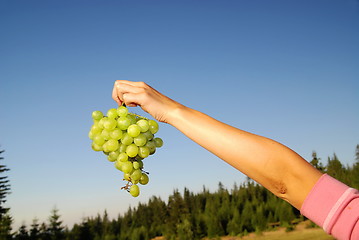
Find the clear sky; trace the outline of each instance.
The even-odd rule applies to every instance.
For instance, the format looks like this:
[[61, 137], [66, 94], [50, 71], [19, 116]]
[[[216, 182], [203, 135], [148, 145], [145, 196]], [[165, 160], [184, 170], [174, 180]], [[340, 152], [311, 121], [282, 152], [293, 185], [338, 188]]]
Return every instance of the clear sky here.
[[[122, 176], [102, 154], [93, 151], [87, 135], [92, 123], [91, 114], [93, 110], [106, 111], [116, 105], [111, 96], [113, 83], [117, 79], [144, 81], [177, 101], [239, 128], [274, 139], [288, 146], [310, 161], [313, 149], [324, 162], [335, 153], [343, 163], [353, 165], [355, 147], [359, 142], [359, 2], [352, 0], [255, 1], [227, 0], [189, 1], [147, 0], [125, 1], [89, 1], [1, 0], [0, 6], [0, 145], [5, 151], [3, 164], [10, 168], [11, 194], [7, 198], [16, 227], [23, 222], [29, 225], [35, 217], [45, 222], [56, 205], [63, 221], [70, 226], [83, 218], [101, 213], [106, 209], [110, 216], [114, 217], [141, 202], [147, 202], [151, 195], [160, 196], [164, 201], [177, 187], [181, 192], [185, 186], [193, 192], [201, 191], [203, 186], [215, 191], [220, 181], [228, 188], [245, 180], [245, 176], [189, 140], [171, 126], [162, 123], [158, 134], [166, 145], [145, 161], [145, 169], [150, 172], [150, 184], [141, 188], [141, 196], [135, 199], [119, 188], [123, 185]], [[141, 109], [132, 107], [131, 111], [147, 116]]]

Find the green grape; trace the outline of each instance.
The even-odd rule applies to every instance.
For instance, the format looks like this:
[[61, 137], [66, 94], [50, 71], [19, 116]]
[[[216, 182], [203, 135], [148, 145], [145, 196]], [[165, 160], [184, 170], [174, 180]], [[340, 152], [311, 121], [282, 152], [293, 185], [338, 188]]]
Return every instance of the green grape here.
[[137, 120], [135, 116], [133, 115], [129, 115], [126, 117], [128, 117], [131, 123], [132, 124], [136, 124]]
[[156, 145], [154, 140], [150, 140], [152, 141], [148, 141], [145, 146], [149, 148], [150, 152], [150, 154], [153, 154], [156, 150]]
[[155, 144], [157, 148], [159, 148], [163, 146], [163, 140], [160, 138], [156, 137], [155, 139], [154, 137]]
[[109, 109], [107, 113], [107, 117], [110, 118], [114, 119], [118, 117], [117, 109], [112, 108], [110, 109]]
[[142, 174], [141, 170], [137, 169], [136, 170], [135, 169], [131, 175], [131, 180], [136, 181], [140, 180], [140, 179], [142, 175]]
[[134, 184], [134, 186], [133, 184], [130, 188], [130, 194], [134, 197], [135, 197], [139, 196], [140, 192], [139, 188], [138, 186]]
[[148, 141], [153, 139], [154, 138], [154, 134], [150, 133], [152, 132], [148, 130], [149, 131], [147, 131], [143, 133], [146, 137]]
[[134, 139], [134, 143], [138, 146], [144, 146], [146, 144], [147, 140], [146, 136], [145, 135], [141, 133], [142, 134], [140, 134], [136, 137]]
[[92, 143], [92, 149], [95, 151], [102, 151], [103, 150], [102, 146], [100, 146], [94, 143]]
[[119, 151], [121, 153], [125, 153], [127, 146], [128, 145], [126, 145], [121, 142], [119, 148], [118, 152]]
[[94, 139], [95, 135], [91, 130], [90, 130], [88, 134], [88, 136], [92, 141]]
[[149, 156], [150, 152], [149, 148], [145, 146], [141, 147], [139, 147], [138, 155], [142, 158], [147, 158]]
[[143, 167], [143, 161], [141, 160], [137, 160], [137, 161], [139, 164], [139, 169], [142, 169]]
[[115, 164], [114, 164], [116, 169], [121, 170], [119, 171], [124, 171], [122, 169], [124, 162], [116, 161], [115, 160]]
[[107, 140], [102, 146], [102, 148], [106, 155], [108, 155], [108, 154], [110, 151], [108, 148]]
[[129, 133], [124, 133], [122, 139], [121, 138], [121, 143], [125, 145], [129, 145], [133, 143], [133, 139], [132, 137], [127, 134]]
[[105, 144], [106, 144], [106, 148], [110, 151], [108, 152], [115, 151], [119, 148], [119, 142], [113, 139], [109, 139]]
[[103, 113], [100, 111], [94, 111], [93, 110], [92, 115], [93, 120], [99, 120], [103, 117]]
[[129, 126], [127, 130], [127, 132], [130, 136], [134, 138], [135, 137], [136, 137], [140, 134], [141, 130], [141, 129], [137, 124], [133, 124]]
[[123, 131], [117, 128], [116, 128], [110, 132], [110, 137], [115, 140], [117, 140], [121, 139], [123, 134], [122, 132]]
[[102, 129], [101, 126], [100, 128], [98, 122], [97, 124], [93, 124], [90, 131], [94, 133], [94, 134], [98, 134], [101, 133]]
[[153, 120], [150, 120], [148, 121], [149, 125], [149, 129], [152, 134], [154, 134], [158, 132], [159, 128], [159, 126], [157, 122]]
[[118, 116], [123, 117], [127, 116], [128, 112], [128, 109], [124, 106], [120, 106], [117, 108], [117, 112]]
[[[133, 169], [133, 165], [132, 162], [128, 161], [124, 162], [122, 162], [122, 171], [125, 173], [131, 173]], [[116, 161], [119, 162], [121, 161]]]
[[127, 147], [126, 152], [126, 154], [130, 157], [135, 157], [138, 153], [139, 149], [138, 148], [135, 144], [131, 144]]
[[118, 155], [117, 160], [118, 161], [124, 162], [128, 161], [128, 155], [126, 153], [122, 152]]
[[107, 159], [109, 162], [114, 162], [116, 160], [111, 159], [111, 158], [108, 154]]
[[124, 173], [124, 180], [131, 181], [131, 173]]
[[151, 152], [150, 150], [150, 155], [156, 154], [154, 153], [157, 151], [156, 148]]
[[139, 182], [139, 180], [132, 180], [131, 182], [134, 184], [138, 184]]
[[117, 151], [111, 151], [113, 152], [109, 152], [108, 159], [108, 160], [112, 162], [116, 161], [119, 155], [119, 152]]
[[124, 116], [117, 119], [117, 127], [122, 130], [127, 130], [127, 128], [131, 125], [131, 121], [128, 116]]
[[93, 139], [93, 142], [98, 145], [101, 146], [105, 143], [105, 139], [104, 136], [100, 135], [96, 135]]
[[110, 138], [110, 133], [107, 129], [103, 129], [101, 133], [101, 135], [105, 140], [109, 140]]
[[140, 127], [141, 131], [141, 132], [145, 132], [149, 130], [149, 125], [148, 121], [144, 119], [139, 119], [141, 120], [138, 120], [136, 124]]
[[104, 117], [100, 119], [98, 123], [97, 123], [100, 128], [103, 129], [104, 127], [104, 123], [107, 119], [107, 117]]
[[136, 161], [134, 161], [133, 164], [133, 168], [136, 169], [136, 170], [140, 168], [140, 163]]
[[116, 120], [111, 118], [107, 118], [104, 122], [103, 124], [105, 129], [110, 130], [110, 131], [116, 128], [117, 124]]
[[141, 177], [139, 181], [140, 184], [145, 185], [149, 182], [149, 178], [147, 174], [146, 173], [142, 173]]

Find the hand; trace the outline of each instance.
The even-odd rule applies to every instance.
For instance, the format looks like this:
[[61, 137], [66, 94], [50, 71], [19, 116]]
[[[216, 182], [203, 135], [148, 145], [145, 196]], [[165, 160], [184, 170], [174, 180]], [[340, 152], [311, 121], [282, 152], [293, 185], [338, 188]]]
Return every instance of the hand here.
[[162, 94], [143, 82], [135, 82], [124, 80], [117, 80], [114, 85], [112, 96], [115, 101], [120, 105], [125, 104], [130, 107], [140, 106], [143, 110], [152, 115], [157, 121], [169, 123], [171, 115], [175, 109], [181, 106], [180, 104]]

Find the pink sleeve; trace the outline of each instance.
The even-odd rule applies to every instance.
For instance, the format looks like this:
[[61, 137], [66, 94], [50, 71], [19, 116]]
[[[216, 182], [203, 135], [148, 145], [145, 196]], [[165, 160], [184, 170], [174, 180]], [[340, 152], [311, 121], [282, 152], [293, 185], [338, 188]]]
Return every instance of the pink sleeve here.
[[301, 210], [302, 214], [324, 229], [327, 233], [332, 235], [336, 238], [342, 240], [346, 239], [357, 240], [359, 239], [359, 194], [358, 190], [349, 187], [326, 174], [324, 174], [318, 181], [308, 195], [303, 204]]

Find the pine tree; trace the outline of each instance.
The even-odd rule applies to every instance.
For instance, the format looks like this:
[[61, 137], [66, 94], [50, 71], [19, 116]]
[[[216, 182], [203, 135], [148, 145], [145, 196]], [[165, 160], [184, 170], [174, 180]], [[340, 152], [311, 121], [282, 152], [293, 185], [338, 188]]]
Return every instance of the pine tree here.
[[7, 213], [7, 214], [3, 216], [0, 226], [0, 239], [3, 240], [8, 240], [13, 239], [13, 234], [11, 233], [12, 229], [12, 225], [13, 221], [12, 217]]
[[168, 215], [166, 223], [166, 227], [165, 232], [166, 238], [173, 239], [174, 239], [177, 234], [177, 224], [180, 224], [182, 216], [188, 214], [188, 209], [187, 209], [184, 201], [180, 193], [176, 188], [173, 193], [173, 195], [169, 196], [169, 198], [167, 207], [168, 211]]
[[48, 230], [51, 236], [51, 240], [61, 240], [65, 239], [64, 231], [64, 227], [62, 225], [62, 221], [60, 221], [60, 216], [58, 213], [58, 209], [54, 207], [51, 213], [52, 213], [49, 219], [49, 225]]
[[339, 160], [335, 153], [334, 153], [332, 158], [328, 157], [328, 163], [326, 168], [329, 175], [339, 180], [340, 181], [344, 181], [342, 182], [346, 183], [345, 175], [345, 170], [342, 164]]
[[39, 233], [39, 239], [44, 240], [51, 240], [51, 236], [48, 229], [47, 225], [43, 222], [40, 226]]
[[106, 236], [109, 232], [109, 220], [107, 210], [105, 210], [103, 215], [102, 222], [102, 237]]
[[30, 234], [30, 238], [28, 239], [32, 240], [36, 240], [39, 239], [40, 230], [39, 229], [38, 219], [36, 218], [34, 218], [32, 223], [31, 225]]
[[253, 225], [252, 224], [252, 219], [254, 215], [255, 217], [255, 211], [254, 213], [253, 208], [251, 202], [248, 200], [246, 200], [244, 205], [241, 216], [241, 222], [240, 220], [241, 225], [240, 229], [244, 231], [251, 232], [253, 232], [255, 229]]
[[352, 187], [359, 189], [359, 143], [356, 147], [355, 154], [355, 163], [354, 163], [351, 175], [352, 181]]
[[276, 214], [278, 215], [279, 219], [280, 222], [282, 226], [287, 226], [295, 219], [295, 215], [293, 211], [293, 207], [288, 203], [284, 201], [280, 201], [282, 202], [278, 205], [278, 208]]
[[194, 235], [192, 229], [192, 227], [190, 221], [187, 219], [183, 219], [181, 223], [179, 224], [177, 224], [177, 230], [178, 238], [179, 240], [183, 240], [194, 239]]
[[[4, 207], [4, 205], [6, 201], [6, 197], [10, 192], [10, 186], [9, 181], [7, 176], [0, 176], [0, 239], [10, 239], [12, 238], [11, 233], [12, 228], [11, 227], [12, 223], [12, 219], [10, 215], [8, 214], [9, 210], [9, 208]], [[4, 165], [0, 164], [0, 174], [2, 174], [10, 170]], [[0, 154], [1, 154], [5, 151], [1, 149]], [[0, 161], [1, 160], [5, 159], [2, 157], [0, 157]]]
[[260, 204], [257, 204], [256, 213], [255, 217], [254, 218], [253, 224], [255, 227], [257, 232], [262, 232], [266, 228], [268, 221], [266, 215], [265, 217], [264, 203]]
[[233, 217], [232, 218], [229, 222], [227, 226], [227, 230], [228, 232], [231, 236], [235, 236], [242, 232], [242, 227], [240, 214], [238, 210], [239, 209], [234, 209]]
[[15, 237], [16, 240], [27, 240], [29, 239], [29, 235], [25, 224], [23, 223], [20, 227]]
[[219, 197], [215, 195], [212, 196], [212, 197], [207, 200], [204, 215], [205, 213], [205, 217], [207, 228], [207, 233], [209, 238], [220, 236], [224, 235], [224, 230], [222, 227], [218, 210], [220, 206]]
[[88, 225], [88, 220], [84, 220], [83, 218], [83, 222], [80, 224], [74, 224], [72, 230], [67, 233], [67, 239], [70, 240], [92, 240], [93, 238], [92, 234]]
[[[9, 181], [7, 176], [1, 176], [0, 179], [0, 221], [4, 215], [8, 212], [9, 208], [5, 208], [3, 205], [6, 201], [6, 197], [9, 193], [10, 187]], [[0, 163], [0, 173], [3, 173], [10, 170], [4, 165], [1, 165]], [[0, 154], [1, 154], [5, 151], [1, 149]], [[2, 160], [5, 158], [1, 157], [0, 156], [0, 160]]]
[[313, 151], [312, 154], [312, 161], [311, 159], [310, 164], [320, 171], [323, 172], [324, 172], [324, 168], [321, 162], [320, 163], [320, 158], [317, 158], [317, 154], [316, 151]]

